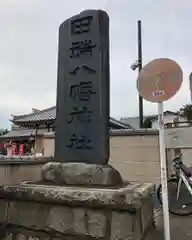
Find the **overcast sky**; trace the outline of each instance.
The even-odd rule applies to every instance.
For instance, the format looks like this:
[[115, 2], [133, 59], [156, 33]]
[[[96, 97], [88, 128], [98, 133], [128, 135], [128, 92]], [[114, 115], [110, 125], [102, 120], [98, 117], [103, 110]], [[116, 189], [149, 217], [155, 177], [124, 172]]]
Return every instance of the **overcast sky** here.
[[[143, 59], [144, 65], [155, 58], [164, 57], [170, 58], [178, 62], [183, 70], [184, 76], [182, 88], [174, 98], [165, 103], [165, 110], [178, 110], [182, 105], [190, 102], [189, 84], [188, 77], [192, 67], [192, 30], [191, 26], [192, 20], [192, 0], [163, 0], [159, 1], [149, 0], [69, 0], [0, 0], [0, 81], [1, 85], [0, 118], [0, 128], [9, 126], [8, 118], [13, 114], [29, 113], [33, 107], [41, 109], [55, 105], [56, 93], [57, 65], [58, 28], [61, 22], [85, 9], [91, 8], [107, 10], [110, 18], [110, 51], [111, 85], [111, 116], [118, 118], [122, 116], [134, 116], [138, 115], [138, 98], [136, 86], [137, 71], [133, 72], [130, 68], [131, 63], [137, 59], [137, 31], [136, 26], [137, 20], [141, 20], [143, 24]], [[157, 109], [157, 105], [148, 102], [144, 102], [144, 114], [156, 113]]]

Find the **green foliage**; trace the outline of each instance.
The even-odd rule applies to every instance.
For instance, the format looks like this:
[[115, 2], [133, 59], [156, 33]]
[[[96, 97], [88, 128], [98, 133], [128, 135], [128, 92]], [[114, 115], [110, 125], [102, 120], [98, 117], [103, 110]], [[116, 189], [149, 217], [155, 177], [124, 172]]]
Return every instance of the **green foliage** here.
[[188, 104], [184, 105], [181, 109], [180, 107], [179, 113], [185, 117], [188, 121], [192, 121], [192, 104]]
[[149, 117], [145, 119], [143, 123], [143, 127], [146, 128], [152, 128], [152, 121], [150, 117]]
[[7, 134], [9, 132], [8, 129], [6, 129], [0, 133], [0, 136]]

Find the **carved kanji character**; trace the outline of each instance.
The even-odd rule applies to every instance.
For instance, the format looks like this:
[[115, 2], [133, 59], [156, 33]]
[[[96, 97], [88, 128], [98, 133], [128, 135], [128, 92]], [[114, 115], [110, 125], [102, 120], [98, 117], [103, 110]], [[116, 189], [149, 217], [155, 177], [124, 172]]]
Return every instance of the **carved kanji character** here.
[[88, 17], [79, 18], [81, 19], [76, 19], [72, 21], [71, 22], [71, 34], [74, 35], [72, 34], [77, 34], [86, 33], [90, 31], [90, 27], [91, 21], [93, 18], [92, 16], [86, 16]]
[[88, 110], [87, 106], [82, 106], [84, 107], [74, 107], [72, 111], [70, 113], [70, 121], [69, 119], [68, 123], [73, 123], [74, 121], [78, 121], [86, 123], [91, 121], [92, 117], [92, 111]]
[[92, 86], [92, 82], [90, 81], [86, 82], [80, 82], [80, 84], [77, 84], [71, 85], [69, 95], [73, 100], [84, 101], [90, 101], [91, 95], [95, 94], [97, 93], [93, 91]]
[[97, 47], [95, 46], [97, 45], [93, 44], [91, 40], [83, 40], [85, 41], [80, 41], [74, 42], [72, 43], [72, 47], [70, 48], [71, 50], [71, 58], [74, 58], [84, 56], [92, 56], [92, 52], [93, 48]]
[[66, 145], [67, 147], [75, 149], [89, 149], [91, 148], [90, 143], [91, 145], [91, 140], [87, 139], [87, 137], [83, 136], [77, 136], [76, 134], [72, 134], [72, 135], [69, 140], [69, 144]]

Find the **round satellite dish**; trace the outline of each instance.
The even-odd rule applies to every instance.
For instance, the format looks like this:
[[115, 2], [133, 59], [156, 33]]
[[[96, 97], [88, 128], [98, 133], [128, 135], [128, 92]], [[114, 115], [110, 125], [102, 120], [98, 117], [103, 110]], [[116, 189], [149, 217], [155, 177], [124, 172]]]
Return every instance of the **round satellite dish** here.
[[182, 71], [179, 65], [174, 61], [169, 59], [163, 58], [159, 59], [156, 59], [152, 61], [143, 67], [140, 72], [137, 81], [137, 88], [139, 92], [139, 93], [144, 99], [149, 101], [152, 102], [160, 102], [165, 101], [171, 98], [177, 93], [181, 86], [183, 76]]

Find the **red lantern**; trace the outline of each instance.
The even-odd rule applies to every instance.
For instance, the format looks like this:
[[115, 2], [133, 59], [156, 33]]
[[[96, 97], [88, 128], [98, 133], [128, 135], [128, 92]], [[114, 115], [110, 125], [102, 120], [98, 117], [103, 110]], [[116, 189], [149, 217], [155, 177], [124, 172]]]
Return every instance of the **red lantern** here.
[[17, 148], [16, 143], [12, 143], [12, 155], [16, 155], [17, 153]]
[[20, 144], [19, 151], [20, 155], [23, 155], [24, 153], [24, 144]]

